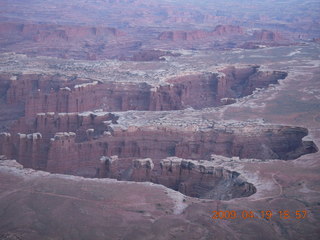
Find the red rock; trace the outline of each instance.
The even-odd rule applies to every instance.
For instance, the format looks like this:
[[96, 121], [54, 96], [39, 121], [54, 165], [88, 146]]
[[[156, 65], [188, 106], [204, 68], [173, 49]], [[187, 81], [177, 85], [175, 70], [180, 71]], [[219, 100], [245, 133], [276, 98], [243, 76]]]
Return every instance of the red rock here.
[[42, 24], [36, 24], [14, 23], [0, 23], [0, 36], [9, 36], [13, 38], [20, 38], [29, 40], [33, 40], [37, 42], [41, 42], [60, 41], [64, 42], [73, 41], [81, 41], [92, 38], [97, 39], [105, 39], [109, 37], [118, 37], [123, 36], [124, 33], [114, 28], [102, 27], [79, 26], [75, 25], [71, 26], [66, 25]]
[[185, 31], [170, 31], [161, 33], [158, 38], [160, 40], [164, 40], [181, 41], [189, 41], [201, 39], [206, 38], [210, 36], [210, 33], [206, 31], [198, 30], [189, 32]]
[[[37, 168], [46, 166], [46, 171], [82, 175], [93, 177], [99, 175], [98, 170], [101, 166], [100, 157], [117, 155], [121, 163], [122, 159], [143, 158], [161, 159], [171, 156], [201, 160], [210, 158], [211, 154], [216, 154], [230, 157], [237, 156], [241, 158], [278, 159], [294, 159], [304, 154], [317, 151], [315, 145], [306, 145], [301, 139], [308, 134], [306, 129], [300, 128], [274, 126], [238, 127], [221, 130], [217, 128], [204, 132], [199, 131], [191, 132], [180, 130], [175, 130], [165, 127], [156, 129], [130, 128], [125, 131], [110, 127], [108, 122], [114, 118], [108, 114], [99, 116], [95, 119], [90, 115], [81, 121], [77, 116], [60, 121], [47, 121], [44, 130], [41, 126], [47, 120], [42, 120], [39, 128], [43, 132], [39, 139], [38, 134], [18, 135], [21, 137], [2, 137], [0, 143], [0, 149], [12, 149], [8, 157], [15, 157], [26, 166]], [[53, 132], [67, 127], [59, 126], [67, 120], [69, 123], [74, 119], [68, 130], [76, 129], [76, 133], [59, 133]], [[8, 148], [9, 141], [13, 146]], [[21, 149], [17, 153], [14, 149]]]
[[219, 25], [212, 31], [197, 30], [191, 31], [168, 31], [161, 33], [158, 37], [159, 40], [183, 41], [193, 41], [207, 38], [212, 37], [219, 37], [231, 35], [244, 35], [244, 29], [238, 26], [226, 25]]
[[261, 42], [276, 42], [283, 41], [286, 39], [278, 32], [276, 32], [268, 30], [257, 30], [259, 31], [255, 31], [253, 35], [254, 39], [255, 39]]
[[[1, 50], [6, 52], [13, 51], [30, 55], [39, 55], [54, 56], [62, 58], [71, 58], [94, 59], [108, 56], [119, 55], [121, 51], [127, 51], [125, 45], [129, 49], [135, 47], [136, 41], [133, 42], [126, 37], [125, 33], [115, 28], [100, 26], [68, 25], [28, 23], [13, 23], [0, 23], [0, 42], [3, 46], [7, 46]], [[106, 44], [110, 47], [106, 49]]]
[[[98, 0], [56, 1], [46, 7], [46, 1], [31, 0], [23, 1], [0, 2], [1, 21], [12, 21], [0, 25], [0, 51], [2, 55], [0, 81], [0, 144], [0, 203], [1, 207], [0, 239], [154, 239], [159, 236], [164, 239], [229, 239], [256, 239], [257, 235], [274, 239], [318, 239], [317, 199], [319, 186], [317, 154], [300, 157], [305, 154], [317, 152], [319, 114], [316, 92], [319, 77], [314, 62], [315, 55], [308, 55], [316, 46], [309, 41], [319, 35], [316, 14], [312, 4], [298, 3], [285, 9], [283, 0], [275, 12], [265, 3], [252, 4], [242, 1], [238, 3], [219, 2], [173, 1], [139, 0]], [[241, 219], [241, 212], [268, 210], [277, 212], [282, 208], [294, 213], [306, 209], [309, 216], [296, 224], [299, 219], [283, 220], [277, 213], [270, 219]], [[287, 73], [272, 71], [276, 68], [288, 69], [291, 78], [279, 87], [257, 93], [244, 99], [237, 99], [253, 93], [256, 88], [264, 88], [286, 77]], [[225, 63], [239, 58], [239, 64], [262, 62], [271, 72], [261, 71], [256, 67], [225, 67]], [[213, 218], [213, 211], [227, 211], [238, 212], [238, 218], [227, 221]], [[43, 172], [38, 170], [97, 178], [111, 178], [128, 181], [149, 181], [157, 184], [120, 182], [108, 179], [88, 179]], [[283, 47], [279, 53], [269, 47], [290, 44], [294, 41], [305, 41], [294, 51]], [[266, 48], [265, 51], [220, 51], [237, 47], [250, 48]], [[252, 35], [240, 26], [253, 27], [264, 26], [273, 30], [258, 30]], [[112, 61], [98, 61], [106, 58], [139, 61], [165, 61], [144, 63]], [[22, 53], [31, 56], [83, 59], [78, 61], [42, 57], [32, 58], [7, 52]], [[167, 49], [180, 49], [183, 56], [175, 60]], [[1, 154], [16, 159], [25, 166], [36, 169], [24, 169], [13, 161], [8, 162]], [[50, 74], [57, 72], [71, 77]], [[231, 106], [214, 107], [237, 102]], [[196, 197], [216, 200], [202, 201]], [[212, 153], [228, 156], [213, 157]], [[301, 10], [308, 9], [308, 14], [302, 14]], [[19, 18], [25, 23], [14, 23]], [[263, 53], [273, 53], [264, 58]], [[87, 77], [82, 80], [74, 75]], [[283, 54], [279, 59], [274, 54]], [[118, 111], [112, 114], [104, 111]]]
[[277, 83], [278, 80], [286, 77], [285, 72], [258, 72], [257, 67], [253, 67], [234, 69], [236, 68], [227, 68], [221, 70], [226, 76], [219, 76], [215, 73], [189, 75], [167, 79], [168, 84], [159, 86], [152, 89], [150, 85], [129, 83], [121, 84], [108, 82], [106, 83], [101, 83], [97, 81], [89, 82], [84, 82], [80, 79], [72, 80], [63, 77], [55, 76], [31, 74], [14, 76], [16, 80], [7, 79], [4, 83], [7, 87], [6, 98], [8, 104], [16, 104], [20, 103], [25, 104], [25, 115], [28, 120], [36, 117], [37, 113], [45, 113], [49, 112], [60, 113], [67, 113], [88, 111], [94, 109], [102, 109], [106, 111], [149, 110], [175, 110], [190, 107], [198, 109], [206, 107], [222, 105], [221, 98], [235, 98], [245, 96], [251, 94], [254, 89], [266, 87], [271, 83]]
[[227, 25], [219, 25], [214, 29], [213, 34], [214, 35], [220, 36], [231, 35], [243, 35], [245, 33], [243, 28], [239, 26]]
[[[225, 200], [237, 197], [246, 197], [255, 193], [256, 189], [253, 184], [246, 182], [239, 177], [239, 173], [230, 171], [218, 166], [214, 162], [204, 161], [199, 162], [197, 161], [187, 160], [174, 157], [170, 157], [157, 162], [155, 165], [151, 159], [137, 159], [133, 160], [131, 165], [125, 170], [129, 175], [116, 178], [119, 180], [126, 180], [140, 182], [145, 182], [145, 181], [157, 183], [178, 191], [188, 196], [200, 198], [215, 199]], [[119, 161], [116, 163], [110, 159], [106, 159], [111, 163], [112, 167], [108, 169], [108, 176], [115, 176], [121, 170], [119, 169], [120, 165]]]

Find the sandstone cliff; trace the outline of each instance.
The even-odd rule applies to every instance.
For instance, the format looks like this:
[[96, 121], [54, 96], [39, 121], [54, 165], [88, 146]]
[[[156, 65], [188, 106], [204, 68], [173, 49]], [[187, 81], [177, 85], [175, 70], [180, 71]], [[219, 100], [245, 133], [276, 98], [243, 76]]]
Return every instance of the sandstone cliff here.
[[[118, 159], [114, 159], [112, 160], [104, 157], [103, 160], [105, 160], [107, 176], [115, 178], [119, 180], [126, 180], [140, 182], [151, 182], [163, 185], [167, 187], [180, 192], [188, 196], [207, 199], [211, 199], [228, 200], [233, 198], [250, 196], [256, 192], [256, 189], [253, 184], [247, 182], [241, 178], [239, 173], [225, 169], [211, 161], [196, 161], [183, 159], [175, 157], [170, 157], [154, 163], [151, 158], [133, 160], [131, 166], [123, 167]], [[121, 171], [127, 173], [121, 175], [117, 174]]]
[[275, 32], [270, 30], [257, 30], [259, 31], [255, 31], [253, 36], [255, 40], [257, 40], [261, 42], [280, 42], [286, 40], [279, 32]]
[[189, 31], [170, 31], [162, 32], [158, 37], [159, 40], [183, 41], [192, 41], [199, 40], [211, 37], [223, 37], [233, 35], [243, 35], [244, 33], [244, 29], [238, 26], [226, 25], [219, 25], [212, 31], [199, 30]]

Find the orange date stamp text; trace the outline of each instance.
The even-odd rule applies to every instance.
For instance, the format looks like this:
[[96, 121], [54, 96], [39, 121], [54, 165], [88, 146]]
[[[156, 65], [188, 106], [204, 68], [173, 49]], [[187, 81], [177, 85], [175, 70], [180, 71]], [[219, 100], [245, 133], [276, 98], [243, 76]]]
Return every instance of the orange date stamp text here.
[[235, 211], [231, 211], [228, 210], [224, 211], [212, 211], [212, 216], [211, 218], [215, 220], [220, 219], [244, 219], [242, 220], [251, 219], [263, 219], [270, 220], [271, 218], [278, 217], [281, 219], [305, 219], [307, 216], [307, 210], [298, 210], [294, 211], [284, 210], [277, 211], [271, 210], [251, 211], [252, 210]]

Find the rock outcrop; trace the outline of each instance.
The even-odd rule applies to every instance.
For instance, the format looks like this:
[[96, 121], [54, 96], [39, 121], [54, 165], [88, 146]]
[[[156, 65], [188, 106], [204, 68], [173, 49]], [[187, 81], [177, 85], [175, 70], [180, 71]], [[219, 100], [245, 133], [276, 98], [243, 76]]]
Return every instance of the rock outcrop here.
[[169, 158], [161, 161], [160, 165], [161, 169], [161, 173], [160, 176], [156, 176], [154, 181], [162, 184], [189, 196], [193, 197], [209, 199], [215, 199], [226, 200], [239, 197], [246, 197], [253, 194], [257, 191], [253, 185], [240, 178], [239, 173], [232, 171], [230, 171], [218, 166], [214, 166], [213, 162], [203, 161], [198, 162], [196, 161], [174, 158]]
[[159, 40], [183, 41], [192, 41], [199, 40], [211, 37], [223, 37], [233, 35], [243, 35], [244, 33], [244, 29], [238, 26], [226, 25], [219, 25], [212, 31], [199, 30], [187, 31], [170, 31], [162, 32], [158, 37]]
[[21, 41], [30, 40], [35, 42], [46, 43], [51, 43], [60, 44], [64, 42], [77, 41], [85, 39], [95, 39], [104, 40], [110, 38], [119, 37], [124, 35], [124, 33], [114, 28], [104, 27], [92, 27], [88, 26], [66, 25], [44, 24], [7, 22], [9, 23], [4, 22], [0, 24], [0, 36], [7, 38], [9, 34], [11, 38], [16, 39]]
[[158, 37], [159, 40], [163, 40], [180, 41], [190, 41], [197, 40], [205, 38], [207, 38], [212, 35], [211, 34], [211, 33], [206, 31], [200, 30], [197, 30], [193, 31], [170, 31], [162, 32]]
[[219, 70], [217, 73], [202, 73], [180, 76], [167, 79], [165, 83], [161, 85], [155, 86], [145, 83], [111, 82], [90, 81], [74, 77], [66, 77], [54, 75], [31, 74], [21, 75], [5, 76], [3, 83], [4, 85], [3, 96], [7, 104], [21, 104], [25, 105], [25, 118], [30, 119], [35, 118], [38, 113], [45, 113], [49, 112], [60, 113], [68, 113], [89, 111], [95, 109], [102, 109], [106, 111], [151, 110], [176, 110], [191, 107], [198, 109], [206, 107], [219, 106], [233, 101], [220, 101], [224, 98], [237, 98], [249, 95], [257, 88], [265, 88], [270, 84], [274, 84], [288, 75], [284, 72], [277, 71], [269, 72], [259, 71], [258, 65], [245, 68], [240, 68], [230, 67]]
[[[0, 240], [24, 239], [28, 240], [69, 239], [142, 239], [258, 239], [319, 239], [319, 155], [316, 143], [320, 143], [319, 124], [320, 120], [318, 55], [319, 51], [319, 8], [314, 0], [255, 1], [135, 0], [61, 0], [39, 1], [2, 0], [0, 4]], [[274, 85], [286, 77], [290, 77], [278, 85]]]
[[42, 137], [41, 133], [24, 134], [18, 133], [17, 135], [12, 137], [12, 141], [14, 144], [7, 149], [11, 149], [12, 153], [7, 155], [13, 158], [18, 158], [20, 163], [26, 168], [41, 169], [45, 169], [46, 165], [46, 160], [48, 157], [48, 145]]
[[216, 36], [220, 36], [237, 35], [243, 35], [245, 32], [244, 28], [240, 27], [241, 26], [227, 25], [218, 25], [214, 30], [212, 33], [212, 35]]
[[[222, 168], [224, 167], [217, 166], [211, 161], [200, 161], [188, 160], [175, 157], [170, 157], [162, 160], [155, 165], [151, 158], [141, 159], [136, 159], [132, 161], [132, 165], [123, 170], [123, 166], [110, 159], [102, 158], [105, 161], [107, 166], [107, 175], [115, 177], [116, 175], [118, 180], [126, 180], [140, 182], [151, 182], [163, 185], [167, 187], [180, 192], [188, 196], [206, 199], [228, 200], [234, 198], [250, 196], [256, 192], [256, 189], [253, 184], [247, 182], [241, 178], [239, 173]], [[116, 174], [121, 171], [127, 174], [120, 176]]]
[[31, 56], [39, 55], [59, 57], [60, 58], [69, 58], [93, 60], [101, 58], [110, 58], [118, 56], [135, 48], [139, 48], [138, 41], [126, 36], [124, 32], [116, 28], [103, 26], [89, 26], [81, 24], [75, 25], [62, 25], [51, 23], [30, 23], [8, 22], [2, 22], [0, 25], [0, 42], [2, 46], [0, 50], [2, 52], [14, 51], [15, 52], [27, 54]]
[[253, 35], [254, 39], [261, 42], [280, 42], [286, 40], [279, 32], [275, 32], [270, 30], [257, 30], [259, 31], [255, 31]]
[[[190, 158], [195, 160], [210, 159], [212, 154], [217, 154], [229, 157], [236, 156], [243, 158], [272, 159], [280, 159], [287, 160], [294, 159], [304, 154], [312, 153], [317, 151], [317, 147], [310, 141], [305, 142], [301, 139], [308, 134], [306, 129], [282, 126], [229, 126], [221, 127], [217, 126], [212, 129], [201, 130], [196, 128], [173, 129], [169, 127], [152, 127], [148, 128], [130, 127], [126, 130], [121, 128], [116, 122], [116, 117], [108, 114], [94, 117], [94, 114], [88, 114], [87, 118], [75, 115], [55, 116], [40, 115], [37, 130], [42, 130], [42, 134], [19, 134], [15, 137], [8, 134], [2, 134], [0, 148], [7, 150], [2, 153], [10, 157], [14, 157], [25, 166], [39, 168], [56, 173], [63, 173], [93, 177], [101, 175], [98, 170], [101, 166], [100, 156], [110, 156], [117, 155], [119, 159], [119, 165], [127, 166], [129, 159], [142, 158], [161, 159], [172, 156], [183, 158]], [[65, 130], [69, 132], [55, 132]], [[64, 122], [69, 124], [61, 126]], [[73, 130], [77, 133], [69, 133]]]
[[[307, 135], [307, 130], [302, 128], [271, 126], [226, 127], [212, 126], [204, 131], [200, 130], [197, 124], [184, 128], [176, 128], [168, 125], [145, 128], [133, 125], [123, 129], [118, 122], [119, 116], [103, 111], [121, 111], [136, 110], [153, 111], [176, 110], [188, 108], [201, 109], [235, 102], [237, 98], [249, 95], [257, 88], [261, 88], [277, 83], [279, 79], [284, 79], [288, 73], [278, 71], [262, 72], [257, 65], [244, 68], [226, 67], [214, 73], [200, 73], [175, 77], [168, 79], [161, 85], [155, 86], [145, 83], [85, 81], [78, 78], [67, 78], [62, 76], [38, 75], [34, 74], [20, 75], [3, 75], [5, 88], [3, 99], [9, 105], [20, 104], [25, 106], [25, 116], [20, 119], [10, 126], [10, 130], [2, 134], [0, 140], [0, 153], [16, 159], [25, 166], [57, 173], [63, 173], [93, 177], [98, 176], [105, 176], [106, 169], [100, 171], [100, 157], [117, 155], [121, 164], [127, 165], [131, 158], [142, 158], [161, 159], [174, 156], [196, 160], [209, 159], [212, 153], [228, 156], [238, 156], [242, 158], [275, 159], [294, 159], [304, 154], [318, 151], [313, 142], [307, 143], [301, 139]], [[128, 173], [119, 172], [118, 177]], [[91, 109], [98, 109], [90, 113]]]

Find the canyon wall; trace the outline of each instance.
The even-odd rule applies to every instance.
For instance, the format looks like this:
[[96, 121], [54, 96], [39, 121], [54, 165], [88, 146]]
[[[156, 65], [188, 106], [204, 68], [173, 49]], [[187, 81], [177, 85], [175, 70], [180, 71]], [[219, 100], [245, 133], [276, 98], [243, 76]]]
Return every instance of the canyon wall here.
[[67, 58], [92, 60], [118, 57], [127, 53], [131, 50], [135, 50], [141, 48], [141, 42], [133, 38], [128, 36], [122, 31], [113, 27], [108, 27], [104, 24], [96, 26], [89, 26], [82, 24], [74, 25], [68, 24], [42, 23], [32, 22], [28, 23], [14, 22], [2, 22], [0, 25], [0, 52], [11, 52], [22, 53], [31, 56], [52, 56], [60, 58]]
[[[11, 153], [7, 152], [8, 158], [12, 156], [28, 166], [45, 166], [46, 171], [61, 173], [65, 173], [77, 175], [96, 176], [100, 163], [101, 156], [112, 156], [117, 155], [120, 159], [150, 158], [155, 159], [161, 159], [171, 156], [175, 156], [183, 158], [190, 158], [195, 160], [210, 159], [212, 154], [224, 155], [228, 157], [237, 156], [241, 158], [274, 159], [281, 159], [285, 160], [294, 159], [304, 154], [316, 152], [316, 147], [301, 140], [307, 134], [307, 130], [302, 128], [272, 126], [268, 127], [255, 127], [217, 128], [206, 131], [200, 131], [188, 129], [180, 130], [163, 127], [149, 128], [130, 127], [126, 130], [116, 127], [116, 124], [111, 125], [114, 117], [101, 117], [101, 123], [97, 120], [93, 126], [88, 116], [89, 124], [84, 124], [75, 132], [56, 132], [52, 137], [53, 131], [36, 138], [29, 134], [27, 138], [21, 138], [22, 134], [17, 135], [21, 137], [11, 137], [3, 134], [1, 140], [2, 148], [12, 149]], [[60, 130], [74, 130], [77, 125], [73, 124], [63, 128], [51, 128], [50, 125], [56, 124], [52, 121], [48, 121], [46, 129]], [[36, 149], [43, 158], [32, 156]], [[60, 122], [66, 122], [73, 118], [79, 121], [79, 117], [74, 116]], [[11, 148], [7, 147], [9, 143], [13, 144]], [[25, 149], [20, 152], [15, 149]]]
[[207, 199], [213, 199], [226, 200], [239, 197], [246, 197], [255, 193], [256, 189], [252, 184], [245, 181], [240, 178], [239, 173], [216, 166], [211, 162], [205, 161], [195, 161], [176, 158], [168, 158], [160, 161], [160, 167], [161, 169], [160, 174], [153, 177], [152, 182], [159, 183], [178, 191], [188, 196]]
[[60, 112], [64, 113], [89, 111], [93, 109], [102, 109], [106, 111], [146, 110], [148, 110], [150, 99], [150, 86], [146, 84], [118, 83], [105, 83], [103, 84], [95, 81], [93, 82], [85, 83], [73, 86], [72, 88], [61, 88], [48, 94], [39, 92], [30, 97], [26, 102], [26, 117], [34, 117], [37, 113], [44, 112]]
[[275, 83], [287, 76], [286, 72], [266, 72], [258, 71], [258, 65], [245, 68], [237, 68], [231, 67], [220, 70], [220, 73], [203, 73], [181, 76], [168, 79], [166, 84], [153, 87], [146, 83], [108, 82], [88, 81], [81, 79], [69, 77], [31, 74], [7, 77], [7, 81], [2, 81], [7, 91], [2, 94], [6, 96], [6, 101], [8, 104], [25, 103], [25, 116], [29, 119], [35, 117], [37, 113], [56, 112], [61, 112], [65, 113], [89, 111], [95, 109], [102, 109], [106, 111], [151, 110], [176, 110], [191, 107], [198, 109], [206, 107], [218, 106], [222, 105], [221, 99], [226, 98], [236, 98], [245, 96], [250, 94], [257, 88], [263, 88]]
[[210, 31], [201, 30], [185, 31], [181, 30], [177, 31], [166, 31], [161, 33], [158, 37], [159, 40], [182, 41], [192, 41], [199, 40], [211, 37], [219, 38], [232, 35], [244, 35], [244, 30], [242, 27], [230, 25], [218, 25], [214, 30]]
[[[241, 178], [239, 173], [231, 171], [219, 166], [216, 166], [214, 162], [208, 161], [196, 161], [183, 159], [175, 157], [170, 157], [160, 161], [153, 162], [150, 158], [133, 160], [129, 166], [128, 164], [123, 171], [123, 166], [116, 157], [110, 158], [103, 157], [104, 163], [104, 171], [107, 177], [115, 178], [121, 181], [122, 180], [140, 182], [151, 182], [163, 185], [167, 187], [180, 192], [188, 196], [206, 199], [211, 199], [228, 200], [233, 198], [250, 196], [256, 192], [256, 188], [252, 184], [247, 182]], [[125, 172], [126, 174], [119, 175], [119, 172]]]
[[110, 38], [119, 37], [124, 35], [124, 33], [114, 28], [106, 27], [97, 27], [70, 25], [41, 24], [31, 23], [2, 22], [0, 25], [0, 36], [8, 38], [8, 33], [11, 38], [18, 40], [29, 40], [42, 43], [46, 42], [63, 43], [63, 42], [76, 41], [87, 39], [91, 39], [102, 40]]
[[253, 36], [254, 39], [261, 42], [280, 42], [286, 40], [279, 32], [275, 32], [270, 30], [256, 30], [258, 31], [254, 31]]
[[[21, 104], [25, 106], [25, 116], [21, 118], [10, 126], [10, 130], [3, 133], [0, 139], [0, 154], [4, 154], [8, 157], [16, 159], [25, 166], [57, 173], [65, 173], [92, 177], [100, 175], [101, 156], [118, 156], [120, 161], [126, 162], [138, 158], [162, 159], [173, 156], [197, 160], [210, 159], [212, 153], [231, 157], [267, 159], [294, 159], [304, 154], [315, 152], [318, 148], [311, 142], [302, 141], [303, 137], [307, 135], [307, 130], [302, 128], [272, 126], [240, 127], [217, 127], [209, 128], [203, 131], [194, 126], [183, 128], [177, 128], [168, 126], [142, 127], [129, 126], [124, 128], [118, 124], [119, 116], [103, 111], [149, 110], [154, 111], [183, 109], [189, 107], [200, 109], [206, 107], [219, 106], [224, 104], [223, 99], [234, 99], [251, 94], [254, 89], [264, 87], [286, 77], [287, 73], [278, 71], [266, 72], [259, 71], [258, 65], [242, 68], [228, 67], [220, 70], [216, 73], [202, 73], [179, 76], [168, 79], [164, 85], [152, 87], [146, 83], [102, 82], [85, 80], [72, 77], [28, 74], [24, 75], [2, 75], [3, 83], [6, 89], [3, 93], [3, 98], [8, 105]], [[94, 109], [98, 109], [93, 112], [87, 112]]]

